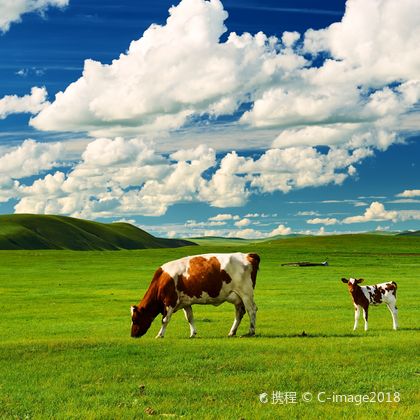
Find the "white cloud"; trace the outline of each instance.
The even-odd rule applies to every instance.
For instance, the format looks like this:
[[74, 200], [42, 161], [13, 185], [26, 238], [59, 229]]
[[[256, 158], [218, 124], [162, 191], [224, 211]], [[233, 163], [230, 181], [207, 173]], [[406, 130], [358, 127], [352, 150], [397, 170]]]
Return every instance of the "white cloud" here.
[[237, 215], [235, 215], [223, 213], [224, 214], [219, 214], [215, 216], [209, 218], [210, 221], [222, 221], [235, 220], [239, 220], [240, 217]]
[[0, 3], [0, 31], [4, 32], [8, 31], [12, 23], [21, 21], [21, 16], [26, 13], [35, 12], [42, 14], [44, 14], [49, 7], [64, 7], [69, 4], [69, 0], [2, 0]]
[[420, 210], [401, 210], [399, 211], [398, 212], [398, 217], [401, 221], [416, 220], [420, 220]]
[[249, 213], [244, 216], [246, 218], [254, 218], [263, 217], [258, 213]]
[[280, 235], [288, 235], [292, 233], [292, 229], [282, 224], [276, 228], [269, 232], [265, 232], [257, 230], [250, 228], [241, 229], [237, 230], [231, 230], [224, 235], [228, 237], [250, 239], [262, 239]]
[[27, 113], [36, 114], [50, 104], [47, 100], [47, 92], [45, 87], [40, 88], [38, 87], [32, 87], [30, 95], [26, 95], [22, 97], [18, 97], [17, 95], [7, 95], [0, 99], [0, 119], [5, 119], [8, 115], [16, 113]]
[[[58, 93], [54, 102], [32, 119], [32, 125], [42, 130], [88, 131], [96, 136], [132, 135], [147, 132], [157, 138], [159, 133], [189, 125], [192, 117], [231, 115], [238, 111], [241, 103], [253, 104], [239, 119], [257, 138], [266, 143], [267, 133], [260, 130], [268, 126], [275, 138], [272, 148], [324, 145], [357, 149], [371, 147], [383, 150], [402, 139], [398, 133], [404, 116], [420, 100], [420, 56], [417, 52], [420, 43], [419, 4], [418, 0], [400, 0], [397, 7], [389, 0], [349, 0], [343, 20], [321, 30], [309, 30], [302, 36], [297, 32], [284, 32], [280, 40], [261, 33], [254, 35], [229, 33], [223, 43], [219, 39], [226, 30], [224, 23], [227, 15], [220, 0], [184, 0], [170, 10], [170, 15], [165, 25], [151, 25], [139, 39], [132, 42], [127, 52], [108, 65], [86, 59], [83, 75], [63, 92]], [[240, 179], [220, 174], [215, 179], [223, 185], [218, 193], [226, 192], [232, 187], [236, 190], [230, 199], [241, 206], [244, 189]], [[319, 54], [325, 52], [331, 57], [319, 65], [313, 65]], [[238, 129], [231, 141], [236, 144], [243, 131]], [[348, 165], [350, 175], [355, 175], [355, 167]], [[311, 62], [303, 53], [313, 54]], [[303, 38], [304, 48], [296, 40]], [[357, 35], [352, 34], [357, 26]]]
[[33, 140], [29, 139], [23, 142], [20, 146], [9, 149], [0, 158], [0, 175], [7, 175], [8, 177], [17, 179], [34, 175], [37, 175], [41, 172], [52, 168], [57, 165], [62, 151], [62, 145], [59, 143], [39, 143]]
[[324, 185], [331, 183], [340, 184], [348, 177], [347, 167], [372, 154], [370, 149], [358, 149], [352, 152], [341, 149], [331, 148], [327, 154], [323, 154], [311, 147], [294, 147], [285, 149], [271, 149], [267, 151], [257, 159], [239, 157], [235, 154], [230, 155], [232, 172], [239, 174], [244, 174], [248, 177], [251, 187], [255, 188], [262, 192], [271, 192], [278, 191], [287, 192], [293, 189]]
[[299, 40], [300, 36], [301, 36], [299, 32], [293, 31], [295, 32], [291, 32], [285, 31], [282, 36], [282, 42], [286, 47], [290, 48]]
[[152, 130], [168, 130], [182, 126], [190, 116], [206, 113], [213, 115], [232, 114], [241, 103], [249, 100], [249, 96], [255, 89], [268, 84], [272, 80], [303, 65], [306, 61], [290, 49], [285, 48], [277, 54], [278, 40], [259, 33], [254, 36], [247, 33], [240, 36], [231, 32], [225, 42], [219, 42], [220, 37], [226, 30], [224, 24], [227, 14], [219, 0], [182, 0], [177, 7], [172, 7], [165, 26], [151, 25], [140, 39], [132, 42], [126, 54], [122, 54], [108, 66], [92, 60], [86, 60], [82, 77], [56, 96], [55, 102], [31, 121], [37, 129], [48, 130], [88, 131], [97, 135], [109, 134], [130, 126], [137, 133]]
[[222, 226], [226, 225], [226, 222], [222, 221], [210, 221], [198, 222], [194, 220], [189, 220], [185, 223], [185, 227], [189, 228], [206, 227]]
[[298, 216], [318, 216], [320, 215], [319, 212], [315, 211], [300, 211], [295, 215]]
[[270, 236], [283, 235], [288, 235], [292, 233], [292, 229], [289, 227], [284, 226], [286, 225], [280, 224], [277, 228], [273, 229], [268, 235], [270, 238]]
[[388, 203], [396, 204], [400, 204], [413, 203], [418, 204], [420, 203], [420, 199], [410, 198], [403, 198], [401, 199], [390, 200], [386, 202]]
[[338, 223], [338, 220], [335, 218], [314, 218], [307, 220], [308, 225], [309, 224], [320, 224], [329, 225], [333, 225]]
[[[214, 207], [244, 206], [251, 194], [263, 192], [284, 191], [329, 183], [341, 183], [348, 175], [346, 168], [361, 157], [371, 154], [370, 150], [356, 150], [351, 153], [338, 149], [332, 149], [325, 155], [312, 148], [271, 149], [256, 158], [240, 156], [234, 152], [226, 154], [219, 162], [213, 149], [202, 145], [192, 149], [180, 150], [168, 156], [156, 153], [152, 146], [140, 139], [125, 139], [118, 137], [114, 139], [101, 138], [94, 140], [87, 145], [79, 160], [66, 170], [37, 179], [30, 185], [20, 185], [21, 198], [15, 209], [20, 212], [53, 212], [91, 218], [100, 217], [139, 215], [163, 215], [171, 205], [183, 202], [204, 202]], [[57, 166], [57, 160], [65, 145], [39, 143], [28, 141], [0, 158], [3, 170], [12, 178], [19, 179]], [[240, 220], [239, 215], [223, 214], [212, 217], [210, 221]], [[243, 226], [248, 223], [249, 217], [239, 223]], [[269, 216], [261, 213], [260, 218]], [[51, 188], [53, 181], [57, 188]]]
[[363, 78], [373, 82], [389, 82], [400, 78], [404, 79], [417, 78], [420, 61], [420, 57], [413, 52], [418, 50], [420, 32], [418, 18], [420, 14], [420, 3], [416, 0], [401, 0], [397, 2], [386, 0], [351, 0], [346, 3], [345, 14], [341, 22], [335, 23], [326, 29], [315, 31], [310, 29], [305, 36], [305, 44], [306, 50], [315, 53], [322, 51], [329, 51], [338, 61], [334, 63], [337, 68], [342, 62], [346, 68], [351, 68], [355, 73], [352, 77]]
[[420, 197], [420, 189], [414, 189], [412, 190], [404, 190], [403, 192], [396, 195], [398, 197], [412, 198], [413, 197]]
[[[331, 184], [341, 185], [346, 178], [357, 175], [357, 163], [400, 140], [399, 130], [401, 119], [420, 100], [419, 59], [420, 32], [417, 14], [419, 3], [413, 0], [401, 0], [396, 8], [384, 0], [349, 0], [343, 20], [323, 30], [305, 33], [284, 32], [280, 40], [261, 33], [255, 35], [231, 33], [220, 43], [227, 15], [219, 0], [184, 0], [172, 9], [165, 25], [152, 25], [140, 39], [132, 42], [127, 52], [109, 64], [86, 60], [82, 77], [57, 95], [53, 104], [46, 103], [46, 90], [40, 89], [22, 98], [6, 97], [0, 100], [0, 116], [15, 112], [40, 113], [31, 120], [34, 127], [44, 130], [88, 131], [98, 138], [87, 145], [79, 161], [68, 171], [58, 172], [19, 189], [23, 195], [17, 209], [60, 212], [91, 217], [115, 215], [163, 215], [172, 204], [183, 202], [204, 202], [219, 208], [243, 206], [252, 194], [270, 193]], [[166, 131], [182, 127], [187, 133], [193, 117], [211, 126], [214, 116], [237, 114], [242, 103], [252, 104], [237, 123], [230, 124], [237, 130], [234, 136], [225, 125], [218, 141], [229, 152], [232, 137], [241, 148], [251, 147], [251, 142], [238, 140], [255, 132], [254, 148], [261, 137], [274, 139], [271, 148], [257, 157], [242, 156], [233, 150], [218, 159], [212, 147], [195, 145], [200, 129], [188, 140], [193, 147], [183, 147], [169, 156], [159, 154], [155, 149], [175, 138]], [[157, 142], [152, 146], [139, 139], [107, 138], [109, 133], [145, 132]], [[373, 217], [391, 217], [394, 213], [371, 206], [368, 213], [348, 219], [366, 220]], [[32, 162], [32, 172], [54, 167], [56, 158], [49, 157], [39, 168]], [[312, 65], [322, 51], [330, 58], [320, 64]], [[239, 220], [239, 216], [216, 220], [219, 215], [209, 221]], [[314, 62], [308, 61], [302, 53], [312, 53]], [[315, 149], [319, 145], [329, 146], [326, 152]]]
[[235, 221], [235, 226], [240, 227], [242, 227], [247, 226], [251, 224], [251, 220], [248, 218], [244, 218], [240, 220], [236, 222]]
[[364, 214], [359, 216], [354, 216], [345, 218], [342, 222], [346, 224], [357, 223], [361, 223], [373, 221], [387, 221], [387, 220], [395, 222], [398, 218], [398, 211], [387, 211], [382, 203], [378, 202], [373, 202], [366, 210]]
[[265, 233], [251, 228], [244, 228], [246, 229], [233, 230], [229, 231], [226, 236], [230, 238], [254, 239], [260, 239], [268, 237], [269, 236]]
[[[202, 145], [192, 150], [185, 150], [167, 157], [156, 155], [154, 151], [142, 141], [137, 139], [125, 140], [117, 138], [113, 140], [107, 139], [99, 139], [90, 143], [82, 155], [82, 160], [78, 163], [66, 174], [59, 172], [36, 180], [32, 185], [19, 187], [22, 197], [14, 209], [18, 212], [58, 213], [84, 217], [109, 217], [118, 215], [122, 216], [139, 214], [156, 216], [164, 214], [169, 206], [179, 202], [197, 201], [197, 195], [206, 182], [202, 177], [202, 173], [216, 164], [215, 151]], [[10, 156], [6, 155], [0, 159], [10, 160]]]

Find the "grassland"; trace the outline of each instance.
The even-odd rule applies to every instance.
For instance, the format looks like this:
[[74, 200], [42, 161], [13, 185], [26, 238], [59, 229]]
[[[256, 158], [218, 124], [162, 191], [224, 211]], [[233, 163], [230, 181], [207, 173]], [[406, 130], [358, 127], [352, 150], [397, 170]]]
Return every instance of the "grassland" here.
[[[242, 245], [237, 244], [171, 249], [107, 252], [43, 251], [0, 251], [0, 418], [72, 419], [169, 417], [241, 419], [302, 418], [417, 418], [419, 410], [418, 386], [420, 371], [418, 361], [420, 321], [420, 242], [419, 237], [355, 236], [300, 238]], [[129, 305], [137, 302], [150, 282], [154, 270], [163, 262], [188, 254], [203, 252], [230, 252], [239, 250], [258, 252], [263, 260], [257, 281], [256, 300], [258, 306], [257, 337], [228, 339], [226, 335], [233, 320], [233, 307], [228, 304], [218, 307], [194, 306], [199, 339], [188, 340], [188, 326], [181, 313], [175, 314], [163, 340], [153, 339], [160, 326], [157, 319], [147, 335], [137, 341], [130, 338]], [[353, 311], [345, 285], [340, 282], [341, 276], [363, 276], [368, 283], [397, 280], [400, 329], [393, 332], [391, 317], [385, 307], [372, 308], [370, 315], [370, 330], [352, 332]], [[351, 404], [316, 401], [316, 394], [322, 391], [328, 394], [368, 394], [372, 392], [400, 392], [401, 402]], [[297, 404], [272, 404], [272, 391], [297, 392]], [[320, 261], [329, 259], [330, 267], [280, 267], [283, 262], [305, 260]], [[300, 398], [304, 392], [311, 392], [315, 399], [305, 404]], [[270, 401], [263, 405], [257, 396], [265, 391]], [[246, 332], [248, 325], [245, 317], [239, 332]]]

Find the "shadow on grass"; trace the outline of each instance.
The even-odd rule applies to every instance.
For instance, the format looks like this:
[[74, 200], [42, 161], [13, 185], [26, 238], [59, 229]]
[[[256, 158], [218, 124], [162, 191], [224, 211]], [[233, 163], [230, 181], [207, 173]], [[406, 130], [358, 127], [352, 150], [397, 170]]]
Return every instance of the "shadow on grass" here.
[[364, 336], [364, 335], [356, 333], [329, 334], [318, 333], [318, 334], [305, 333], [305, 334], [302, 333], [298, 334], [267, 334], [261, 335], [257, 334], [256, 337], [266, 338], [270, 339], [271, 338], [299, 338], [303, 339], [318, 338], [355, 338]]
[[[193, 338], [187, 337], [176, 337], [182, 340], [199, 341], [203, 340], [226, 339], [227, 341], [242, 340], [274, 339], [283, 338], [299, 338], [303, 339], [318, 338], [354, 338], [363, 337], [367, 334], [359, 333], [330, 334], [313, 334], [305, 333], [304, 335], [300, 334], [257, 334], [253, 336], [239, 335], [233, 337], [223, 336], [202, 336], [198, 335]], [[174, 337], [169, 338], [173, 339]]]

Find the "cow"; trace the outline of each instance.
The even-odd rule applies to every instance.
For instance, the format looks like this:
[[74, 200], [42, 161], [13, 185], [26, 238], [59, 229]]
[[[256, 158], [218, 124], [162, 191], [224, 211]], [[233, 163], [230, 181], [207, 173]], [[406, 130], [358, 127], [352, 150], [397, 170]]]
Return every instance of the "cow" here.
[[342, 283], [347, 283], [349, 292], [352, 297], [355, 310], [355, 315], [354, 330], [357, 330], [358, 322], [360, 315], [360, 310], [363, 309], [363, 314], [365, 323], [364, 330], [368, 331], [368, 309], [370, 304], [375, 305], [385, 303], [391, 313], [393, 321], [393, 328], [395, 331], [398, 327], [398, 321], [397, 317], [398, 313], [396, 305], [396, 299], [397, 285], [394, 281], [382, 283], [370, 286], [358, 286], [365, 280], [361, 279], [349, 278], [351, 279], [342, 278]]
[[162, 325], [156, 338], [163, 338], [168, 324], [173, 313], [182, 308], [189, 325], [191, 338], [195, 337], [197, 333], [194, 323], [192, 307], [193, 304], [211, 304], [217, 306], [225, 302], [232, 303], [235, 307], [235, 319], [228, 335], [230, 337], [234, 337], [246, 311], [250, 320], [249, 336], [255, 336], [256, 313], [257, 308], [254, 302], [254, 290], [261, 257], [253, 253], [247, 254], [236, 252], [238, 253], [212, 254], [205, 254], [186, 257], [166, 263], [157, 269], [149, 287], [141, 301], [137, 306], [131, 306], [131, 337], [138, 338], [145, 334], [158, 314], [162, 314]]

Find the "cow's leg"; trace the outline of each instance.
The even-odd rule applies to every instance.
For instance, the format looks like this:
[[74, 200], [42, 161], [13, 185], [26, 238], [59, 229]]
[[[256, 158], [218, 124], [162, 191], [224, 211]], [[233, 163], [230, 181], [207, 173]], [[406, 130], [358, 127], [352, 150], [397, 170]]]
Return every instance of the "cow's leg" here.
[[391, 313], [393, 321], [393, 329], [396, 330], [397, 330], [398, 326], [398, 311], [396, 305], [395, 307], [395, 303], [387, 303], [387, 306], [389, 310]]
[[355, 305], [355, 317], [354, 326], [353, 330], [355, 331], [356, 330], [358, 326], [358, 322], [359, 320], [361, 307], [359, 305]]
[[175, 309], [171, 307], [167, 307], [166, 315], [162, 318], [162, 325], [160, 330], [156, 337], [157, 338], [164, 338], [165, 331], [174, 310]]
[[232, 326], [228, 336], [231, 337], [235, 336], [238, 328], [245, 313], [246, 312], [245, 307], [242, 301], [238, 303], [235, 303], [235, 319]]
[[248, 314], [250, 321], [250, 326], [249, 333], [243, 336], [254, 336], [255, 334], [256, 318], [257, 307], [253, 299], [253, 296], [249, 297], [243, 297], [241, 296], [245, 309]]
[[188, 306], [183, 309], [185, 317], [187, 320], [189, 324], [190, 328], [190, 338], [194, 338], [195, 337], [197, 333], [195, 328], [193, 314], [192, 307], [190, 306]]
[[368, 330], [368, 306], [364, 306], [366, 307], [363, 307], [363, 315], [365, 323], [364, 328], [365, 332], [366, 331]]

